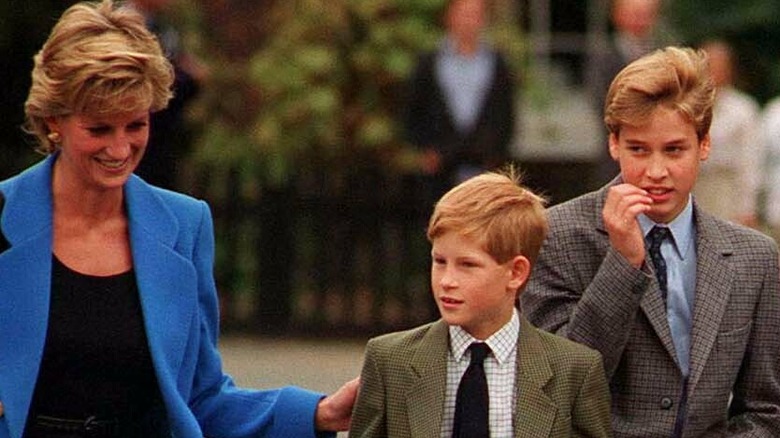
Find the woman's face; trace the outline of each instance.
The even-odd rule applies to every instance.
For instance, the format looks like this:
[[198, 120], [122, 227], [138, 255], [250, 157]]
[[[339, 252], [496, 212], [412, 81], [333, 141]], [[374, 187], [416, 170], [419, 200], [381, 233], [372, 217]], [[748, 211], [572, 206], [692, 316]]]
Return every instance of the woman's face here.
[[103, 190], [122, 187], [138, 165], [145, 151], [149, 136], [150, 114], [148, 109], [128, 112], [95, 116], [81, 113], [49, 120], [48, 125], [51, 132], [58, 132], [62, 139], [59, 145], [60, 153], [57, 170], [69, 184], [74, 184], [84, 190]]

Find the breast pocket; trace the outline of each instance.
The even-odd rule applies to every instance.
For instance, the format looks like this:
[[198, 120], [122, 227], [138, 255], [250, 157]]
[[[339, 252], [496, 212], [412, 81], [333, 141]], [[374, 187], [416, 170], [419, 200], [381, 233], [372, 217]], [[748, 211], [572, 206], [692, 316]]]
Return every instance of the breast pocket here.
[[717, 367], [719, 371], [717, 374], [726, 381], [730, 381], [738, 371], [743, 360], [750, 335], [752, 327], [752, 321], [738, 328], [718, 333], [710, 363]]
[[748, 340], [752, 326], [752, 322], [748, 322], [748, 323], [740, 327], [726, 331], [720, 332], [718, 334], [716, 342], [716, 348], [725, 350], [726, 351], [730, 351], [735, 349], [740, 350], [744, 350]]

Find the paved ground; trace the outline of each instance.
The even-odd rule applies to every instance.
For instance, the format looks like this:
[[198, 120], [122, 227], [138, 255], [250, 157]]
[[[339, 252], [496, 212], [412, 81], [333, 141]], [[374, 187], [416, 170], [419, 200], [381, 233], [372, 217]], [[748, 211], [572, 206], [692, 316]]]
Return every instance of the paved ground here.
[[[362, 364], [363, 352], [366, 340], [296, 339], [254, 337], [242, 335], [222, 335], [219, 345], [223, 360], [223, 367], [240, 386], [259, 388], [277, 387], [291, 384], [326, 393], [333, 392], [346, 382], [359, 375]], [[341, 433], [339, 437], [346, 437], [347, 433]]]

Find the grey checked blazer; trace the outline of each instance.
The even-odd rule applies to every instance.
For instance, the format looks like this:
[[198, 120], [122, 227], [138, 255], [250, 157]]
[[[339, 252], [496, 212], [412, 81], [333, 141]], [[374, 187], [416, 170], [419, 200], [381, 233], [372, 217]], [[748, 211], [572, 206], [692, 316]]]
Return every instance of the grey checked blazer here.
[[[350, 437], [370, 438], [439, 438], [441, 432], [446, 386], [449, 337], [447, 324], [440, 320], [411, 330], [384, 335], [368, 341], [361, 379], [361, 387], [353, 414]], [[518, 344], [515, 396], [514, 437], [610, 437], [609, 392], [599, 354], [593, 350], [534, 328], [522, 316]]]
[[774, 242], [758, 232], [720, 220], [702, 211], [694, 203], [694, 218], [697, 231], [697, 274], [691, 338], [690, 369], [686, 398], [682, 397], [683, 378], [679, 369], [657, 281], [649, 268], [635, 269], [610, 246], [601, 216], [608, 186], [549, 209], [550, 232], [520, 303], [524, 313], [533, 324], [599, 350], [602, 354], [612, 396], [612, 423], [616, 437], [672, 437], [677, 414], [685, 419], [682, 437], [780, 437], [780, 297], [778, 287], [778, 251]]

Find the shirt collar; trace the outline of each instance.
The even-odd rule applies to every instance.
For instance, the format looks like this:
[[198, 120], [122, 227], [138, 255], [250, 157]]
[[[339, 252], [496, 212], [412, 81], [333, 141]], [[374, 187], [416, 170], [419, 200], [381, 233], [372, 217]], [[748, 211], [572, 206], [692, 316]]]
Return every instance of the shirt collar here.
[[[511, 319], [502, 328], [485, 340], [499, 364], [503, 364], [510, 359], [512, 353], [516, 348], [520, 326], [517, 309], [513, 309], [513, 313]], [[449, 325], [450, 343], [450, 350], [455, 360], [459, 362], [464, 359], [465, 352], [472, 342], [482, 342], [475, 338], [458, 325]]]
[[689, 195], [686, 206], [678, 216], [668, 224], [658, 224], [653, 221], [644, 214], [639, 214], [638, 219], [639, 223], [644, 236], [646, 237], [652, 228], [657, 225], [668, 227], [672, 237], [672, 244], [679, 257], [684, 260], [692, 246], [688, 244], [692, 238], [694, 232], [693, 209], [692, 197]]

